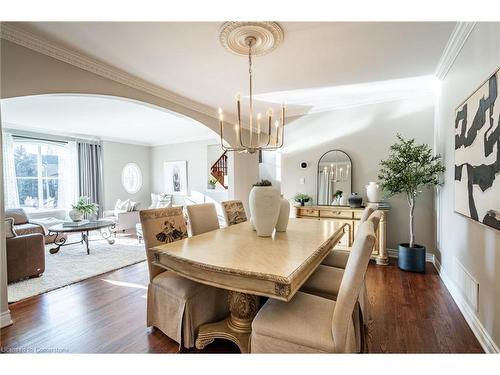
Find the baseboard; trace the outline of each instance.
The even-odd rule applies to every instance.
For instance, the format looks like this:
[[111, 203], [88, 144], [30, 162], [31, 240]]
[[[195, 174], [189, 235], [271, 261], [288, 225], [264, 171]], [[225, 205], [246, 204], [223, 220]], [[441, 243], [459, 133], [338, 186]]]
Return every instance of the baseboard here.
[[[398, 257], [398, 250], [396, 249], [392, 249], [388, 248], [388, 254], [389, 258], [393, 258], [397, 259]], [[434, 263], [434, 258], [435, 258], [433, 253], [426, 252], [426, 262]]]
[[473, 310], [469, 305], [458, 288], [441, 265], [437, 258], [434, 257], [433, 263], [439, 275], [465, 319], [471, 329], [485, 352], [489, 354], [496, 354], [500, 353], [498, 346], [494, 342], [482, 324]]
[[11, 319], [10, 311], [8, 310], [6, 311], [1, 313], [0, 316], [0, 328], [3, 328], [12, 324], [13, 324], [13, 321]]

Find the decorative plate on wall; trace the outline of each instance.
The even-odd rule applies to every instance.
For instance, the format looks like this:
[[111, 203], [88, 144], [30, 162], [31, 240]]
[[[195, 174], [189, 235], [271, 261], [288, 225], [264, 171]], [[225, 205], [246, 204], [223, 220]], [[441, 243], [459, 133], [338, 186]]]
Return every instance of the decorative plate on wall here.
[[135, 194], [141, 189], [142, 185], [142, 173], [140, 167], [135, 163], [129, 163], [124, 166], [122, 171], [122, 175], [121, 177], [123, 186], [127, 193], [131, 194]]

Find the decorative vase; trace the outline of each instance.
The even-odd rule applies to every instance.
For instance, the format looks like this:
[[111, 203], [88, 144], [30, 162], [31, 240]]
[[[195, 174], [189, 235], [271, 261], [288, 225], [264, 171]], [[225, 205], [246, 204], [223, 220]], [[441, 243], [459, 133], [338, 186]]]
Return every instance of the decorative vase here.
[[211, 190], [215, 189], [215, 184], [209, 184], [208, 187], [208, 189], [212, 189]]
[[373, 182], [369, 182], [369, 183], [366, 187], [366, 191], [368, 202], [376, 203], [380, 201], [380, 195], [379, 186], [377, 183]]
[[275, 228], [277, 223], [280, 210], [280, 193], [271, 186], [254, 186], [250, 192], [249, 199], [249, 206], [252, 219], [254, 225], [258, 236], [263, 237], [271, 237]]
[[347, 196], [346, 198], [343, 194], [339, 199], [339, 205], [344, 206], [348, 205], [347, 204]]
[[69, 211], [69, 215], [70, 219], [74, 222], [78, 222], [82, 220], [83, 218], [83, 214], [82, 212], [78, 210], [73, 208], [73, 209]]
[[362, 197], [357, 194], [359, 193], [352, 193], [349, 197], [348, 201], [351, 208], [357, 208], [361, 207], [362, 203]]
[[279, 214], [278, 219], [276, 225], [276, 231], [279, 232], [284, 232], [286, 231], [289, 219], [290, 211], [290, 204], [288, 200], [282, 197], [281, 196]]

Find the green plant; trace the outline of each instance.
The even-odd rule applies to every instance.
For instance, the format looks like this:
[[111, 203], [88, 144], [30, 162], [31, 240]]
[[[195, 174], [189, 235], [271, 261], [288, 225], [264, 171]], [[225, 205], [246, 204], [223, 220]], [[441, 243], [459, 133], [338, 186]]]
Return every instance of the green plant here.
[[342, 196], [343, 192], [344, 191], [338, 190], [334, 193], [333, 197], [335, 198], [339, 198], [338, 197]]
[[297, 202], [307, 202], [312, 198], [309, 195], [301, 193], [297, 193], [294, 197], [294, 200]]
[[216, 178], [212, 177], [208, 180], [208, 183], [211, 185], [216, 185], [216, 184], [218, 181]]
[[254, 187], [261, 187], [272, 186], [272, 183], [268, 180], [264, 180], [264, 179], [259, 182], [255, 182], [257, 183], [253, 184]]
[[380, 162], [381, 169], [378, 175], [381, 185], [387, 196], [392, 196], [398, 194], [405, 194], [410, 208], [410, 236], [409, 247], [414, 247], [415, 242], [414, 219], [414, 213], [416, 198], [422, 191], [420, 189], [424, 187], [432, 187], [440, 184], [440, 176], [445, 170], [440, 155], [433, 155], [431, 148], [426, 144], [416, 144], [414, 139], [406, 140], [398, 133], [397, 137], [399, 141], [390, 146], [390, 153], [388, 159]]
[[72, 204], [72, 208], [77, 210], [84, 214], [88, 214], [91, 215], [96, 213], [98, 209], [99, 206], [97, 204], [89, 202], [89, 197], [83, 196], [81, 196], [73, 206]]

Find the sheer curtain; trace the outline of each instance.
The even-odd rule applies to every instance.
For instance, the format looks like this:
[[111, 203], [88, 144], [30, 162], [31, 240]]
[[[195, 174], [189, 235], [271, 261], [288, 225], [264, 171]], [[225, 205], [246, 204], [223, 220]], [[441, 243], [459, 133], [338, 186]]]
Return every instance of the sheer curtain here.
[[58, 148], [58, 155], [59, 159], [58, 170], [58, 175], [60, 179], [58, 186], [58, 208], [69, 210], [76, 200], [77, 198], [78, 165], [77, 156], [77, 147], [76, 142], [70, 140], [64, 148]]
[[3, 159], [4, 181], [5, 204], [6, 208], [14, 208], [19, 207], [19, 196], [18, 192], [15, 168], [14, 151], [14, 144], [12, 135], [7, 133], [3, 133]]

